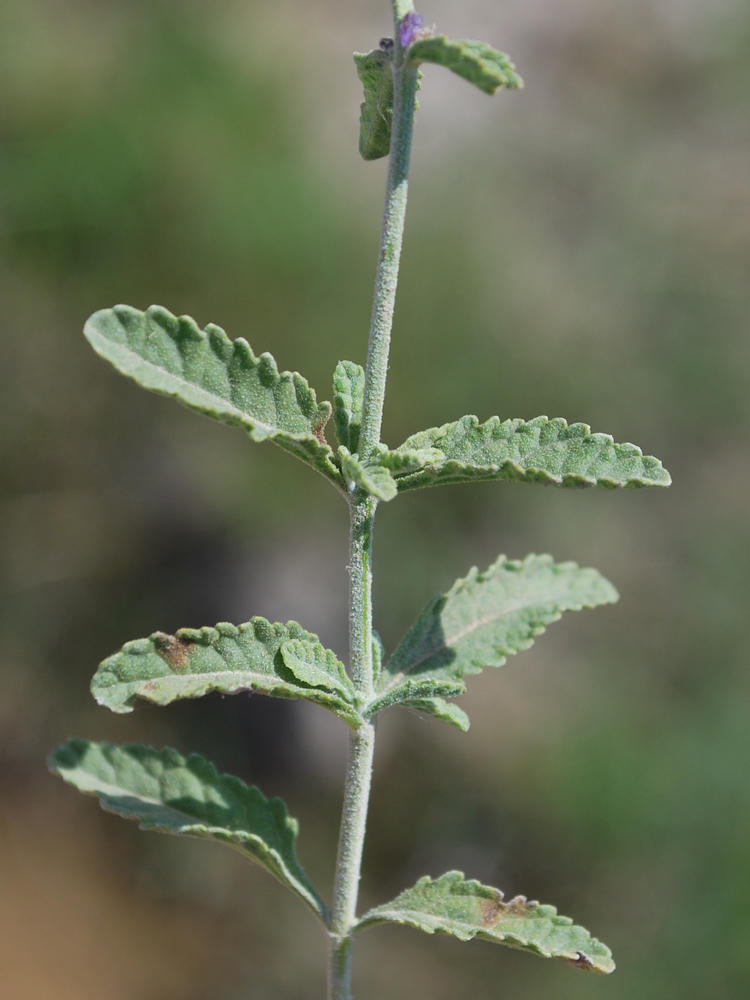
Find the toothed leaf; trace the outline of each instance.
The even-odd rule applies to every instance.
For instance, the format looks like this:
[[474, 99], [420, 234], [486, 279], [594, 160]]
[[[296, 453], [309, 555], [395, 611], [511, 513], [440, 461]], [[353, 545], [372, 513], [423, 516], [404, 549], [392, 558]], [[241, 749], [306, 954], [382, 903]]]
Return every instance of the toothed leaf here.
[[580, 423], [570, 425], [562, 418], [551, 419], [543, 416], [527, 422], [517, 419], [502, 422], [495, 416], [481, 425], [475, 416], [465, 416], [458, 421], [412, 435], [397, 451], [412, 452], [430, 448], [442, 451], [443, 461], [433, 461], [418, 472], [398, 478], [398, 489], [405, 490], [434, 485], [487, 480], [511, 480], [569, 487], [593, 486], [606, 488], [668, 486], [672, 478], [656, 458], [644, 456], [639, 448], [631, 444], [616, 444], [610, 435], [590, 432], [588, 425]]
[[354, 698], [354, 689], [343, 665], [332, 651], [323, 647], [320, 643], [295, 639], [284, 642], [281, 646], [281, 651], [284, 662], [298, 680], [313, 687], [337, 691], [350, 704]]
[[434, 717], [451, 725], [463, 732], [467, 732], [470, 727], [470, 720], [468, 715], [458, 706], [439, 697], [432, 698], [408, 699], [394, 703], [402, 707], [412, 709]]
[[116, 746], [73, 739], [53, 752], [49, 761], [49, 769], [84, 793], [98, 796], [103, 809], [126, 818], [139, 820], [141, 829], [220, 841], [235, 848], [265, 868], [281, 882], [302, 898], [321, 919], [326, 920], [326, 907], [306, 876], [296, 857], [295, 842], [298, 830], [298, 822], [289, 816], [282, 799], [267, 800], [257, 787], [249, 787], [236, 777], [218, 774], [213, 765], [197, 754], [185, 758], [174, 750], [131, 745]]
[[430, 677], [425, 678], [419, 677], [406, 680], [397, 687], [390, 688], [381, 695], [376, 696], [364, 709], [365, 714], [369, 717], [391, 706], [408, 702], [412, 705], [416, 702], [436, 698], [453, 697], [465, 694], [465, 686], [461, 681], [441, 680], [436, 680]]
[[560, 959], [577, 968], [605, 974], [611, 973], [615, 967], [610, 950], [582, 927], [574, 924], [570, 918], [558, 915], [555, 907], [517, 897], [506, 903], [501, 891], [473, 880], [466, 880], [461, 872], [451, 871], [434, 880], [424, 877], [389, 903], [371, 910], [357, 923], [356, 931], [385, 922], [410, 926], [429, 934], [440, 933], [450, 934], [462, 941], [469, 941], [475, 938], [501, 944], [543, 957]]
[[469, 40], [450, 40], [444, 35], [420, 38], [408, 50], [409, 63], [416, 65], [422, 62], [430, 62], [444, 66], [485, 92], [492, 95], [500, 88], [516, 89], [523, 87], [523, 82], [515, 71], [515, 66], [507, 55], [482, 42]]
[[507, 560], [503, 555], [485, 572], [479, 573], [475, 567], [466, 578], [458, 580], [447, 594], [436, 596], [425, 608], [381, 672], [379, 687], [380, 698], [415, 680], [458, 681], [485, 668], [504, 664], [507, 656], [528, 648], [548, 624], [559, 619], [563, 612], [615, 602], [619, 597], [613, 586], [594, 569], [582, 569], [572, 562], [555, 564], [550, 556], [530, 555], [523, 562]]
[[358, 456], [350, 454], [347, 448], [342, 445], [339, 449], [339, 455], [344, 476], [350, 488], [359, 487], [365, 490], [373, 496], [382, 501], [390, 501], [397, 495], [398, 491], [396, 481], [385, 467], [377, 463], [377, 458], [374, 462], [365, 464], [360, 461]]
[[417, 471], [430, 464], [443, 462], [444, 457], [443, 451], [433, 448], [427, 448], [419, 450], [410, 450], [402, 447], [396, 450], [389, 450], [387, 446], [380, 444], [373, 454], [373, 460], [383, 467], [388, 469], [394, 477], [410, 474]]
[[173, 636], [158, 632], [147, 638], [126, 643], [119, 652], [103, 661], [92, 680], [91, 691], [97, 702], [118, 713], [130, 712], [138, 698], [160, 705], [166, 705], [176, 700], [200, 697], [211, 692], [226, 694], [255, 691], [281, 698], [301, 698], [325, 707], [354, 726], [362, 722], [355, 705], [354, 688], [343, 667], [333, 652], [323, 647], [316, 636], [294, 622], [272, 624], [262, 617], [254, 617], [250, 622], [237, 626], [221, 622], [214, 628], [182, 629]]
[[325, 440], [323, 429], [331, 414], [331, 405], [327, 402], [318, 403], [314, 392], [299, 373], [279, 372], [272, 356], [266, 352], [256, 357], [245, 339], [230, 340], [221, 328], [211, 324], [202, 331], [190, 317], [175, 317], [162, 307], [152, 306], [144, 313], [128, 306], [121, 305], [96, 312], [86, 323], [84, 332], [95, 351], [118, 370], [145, 388], [173, 398], [192, 409], [225, 423], [244, 428], [254, 441], [273, 440], [278, 445], [314, 467], [341, 487], [341, 476], [333, 461], [333, 452]]
[[356, 453], [358, 449], [363, 406], [365, 373], [362, 367], [352, 362], [342, 361], [337, 365], [334, 375], [334, 405], [333, 414], [336, 436], [340, 444], [347, 448], [350, 453]]
[[359, 150], [364, 160], [375, 160], [389, 155], [390, 149], [394, 95], [390, 56], [382, 50], [375, 50], [369, 53], [355, 53], [354, 58], [359, 78], [363, 85], [365, 99], [360, 108], [360, 131]]

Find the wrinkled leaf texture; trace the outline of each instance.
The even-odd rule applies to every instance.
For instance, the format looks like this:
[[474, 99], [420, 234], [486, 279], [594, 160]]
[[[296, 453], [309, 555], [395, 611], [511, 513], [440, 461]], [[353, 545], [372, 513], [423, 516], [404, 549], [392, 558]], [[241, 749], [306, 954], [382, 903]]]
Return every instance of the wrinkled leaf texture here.
[[141, 829], [213, 840], [228, 844], [258, 863], [299, 896], [325, 922], [327, 909], [296, 858], [295, 845], [299, 824], [288, 813], [281, 798], [266, 799], [257, 787], [249, 787], [236, 777], [218, 774], [214, 766], [196, 753], [186, 758], [170, 748], [161, 750], [135, 745], [117, 746], [73, 739], [54, 751], [49, 760], [49, 769], [86, 794], [97, 795], [104, 810], [139, 821]]
[[515, 71], [515, 66], [507, 55], [482, 42], [469, 40], [450, 40], [444, 35], [425, 37], [417, 40], [408, 51], [409, 62], [415, 66], [424, 61], [444, 66], [485, 92], [492, 95], [500, 88], [517, 89], [523, 87], [523, 82]]
[[482, 574], [474, 567], [466, 578], [459, 579], [447, 593], [433, 598], [423, 610], [382, 670], [378, 684], [378, 696], [384, 706], [396, 704], [427, 710], [414, 701], [413, 690], [416, 682], [439, 684], [460, 683], [465, 676], [503, 665], [507, 657], [530, 647], [536, 637], [544, 632], [547, 625], [559, 619], [562, 613], [614, 602], [619, 598], [615, 588], [595, 569], [585, 569], [572, 562], [555, 563], [550, 555], [531, 555], [522, 561], [511, 561], [502, 556]]
[[202, 331], [191, 317], [176, 317], [162, 307], [152, 305], [145, 313], [123, 304], [96, 312], [87, 322], [83, 331], [95, 351], [119, 371], [147, 389], [174, 398], [188, 407], [224, 423], [243, 427], [254, 441], [271, 440], [318, 470], [340, 487], [343, 483], [323, 431], [331, 413], [331, 403], [318, 403], [314, 392], [299, 373], [279, 372], [274, 358], [268, 352], [256, 357], [245, 339], [231, 341], [220, 327], [210, 324]]
[[562, 418], [549, 419], [545, 415], [529, 421], [518, 419], [502, 421], [494, 416], [481, 425], [476, 416], [468, 415], [453, 423], [419, 432], [409, 437], [396, 451], [417, 452], [432, 448], [442, 453], [443, 459], [434, 459], [417, 472], [398, 478], [399, 491], [435, 485], [488, 480], [510, 480], [568, 487], [630, 488], [668, 486], [672, 482], [669, 474], [655, 457], [645, 456], [637, 446], [630, 444], [616, 444], [610, 435], [591, 432], [589, 426], [582, 423], [569, 424]]
[[353, 362], [340, 361], [335, 370], [334, 377], [333, 417], [336, 436], [339, 444], [347, 448], [350, 453], [356, 454], [358, 449], [364, 397], [365, 372], [361, 366]]
[[158, 632], [148, 638], [127, 642], [120, 651], [102, 662], [91, 683], [92, 693], [97, 702], [119, 713], [131, 712], [138, 698], [162, 706], [181, 699], [196, 698], [212, 692], [227, 694], [252, 691], [283, 698], [301, 698], [327, 708], [352, 725], [358, 725], [362, 721], [355, 704], [354, 687], [343, 666], [333, 652], [322, 646], [317, 637], [294, 622], [271, 624], [261, 616], [239, 626], [226, 623], [200, 629], [181, 629], [174, 636]]
[[465, 942], [477, 938], [533, 953], [542, 957], [560, 959], [577, 968], [607, 974], [615, 969], [610, 950], [569, 918], [558, 915], [555, 907], [528, 901], [523, 897], [517, 897], [506, 903], [501, 891], [472, 880], [466, 880], [461, 872], [451, 871], [434, 880], [426, 876], [392, 901], [369, 911], [358, 923], [357, 930], [387, 922], [410, 926], [430, 934], [445, 932]]
[[375, 160], [389, 155], [391, 139], [394, 93], [391, 60], [387, 53], [379, 49], [366, 53], [355, 53], [354, 58], [359, 78], [364, 88], [364, 100], [360, 108], [360, 128], [359, 151], [364, 160]]

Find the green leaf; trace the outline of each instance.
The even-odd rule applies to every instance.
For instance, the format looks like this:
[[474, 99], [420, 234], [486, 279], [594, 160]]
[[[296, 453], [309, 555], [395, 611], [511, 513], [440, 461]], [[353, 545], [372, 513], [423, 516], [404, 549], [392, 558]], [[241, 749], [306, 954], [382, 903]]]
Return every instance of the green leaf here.
[[354, 690], [353, 685], [343, 666], [334, 653], [317, 642], [311, 642], [297, 639], [284, 642], [280, 647], [284, 662], [298, 680], [312, 687], [338, 691], [349, 704], [354, 701]]
[[428, 698], [396, 700], [395, 704], [404, 708], [409, 708], [430, 715], [455, 727], [464, 732], [468, 731], [470, 727], [470, 721], [468, 715], [458, 706], [439, 697]]
[[477, 938], [533, 953], [542, 957], [560, 959], [577, 968], [607, 974], [615, 970], [610, 950], [582, 927], [574, 924], [570, 918], [558, 915], [555, 907], [517, 897], [506, 903], [502, 892], [473, 880], [466, 880], [461, 872], [451, 871], [434, 880], [424, 877], [389, 903], [371, 910], [355, 925], [357, 931], [386, 922], [410, 926], [429, 934], [446, 933], [465, 941]]
[[375, 160], [389, 155], [390, 149], [394, 96], [391, 60], [388, 54], [379, 49], [368, 53], [353, 53], [359, 79], [363, 83], [365, 99], [360, 108], [360, 131], [359, 150], [364, 160]]
[[594, 569], [582, 569], [572, 562], [556, 564], [548, 555], [530, 555], [523, 562], [507, 560], [503, 555], [484, 573], [473, 568], [467, 577], [456, 582], [449, 592], [437, 596], [426, 606], [381, 673], [378, 695], [381, 699], [416, 680], [455, 681], [491, 666], [502, 666], [508, 656], [531, 646], [535, 637], [544, 632], [546, 625], [559, 619], [563, 612], [615, 602], [619, 597], [613, 586]]
[[476, 86], [488, 94], [493, 94], [500, 88], [518, 89], [523, 86], [523, 81], [515, 72], [515, 66], [507, 55], [482, 42], [469, 40], [461, 40], [451, 41], [444, 35], [420, 38], [408, 49], [408, 59], [413, 66], [423, 62], [430, 62], [444, 66]]
[[386, 445], [380, 444], [376, 448], [373, 454], [373, 461], [385, 468], [395, 477], [413, 473], [429, 465], [444, 462], [444, 453], [436, 448], [426, 448], [419, 450], [410, 450], [402, 447], [396, 450], [389, 450]]
[[348, 449], [342, 445], [339, 449], [339, 456], [344, 476], [350, 489], [357, 487], [365, 490], [378, 499], [386, 502], [395, 498], [398, 492], [396, 481], [387, 469], [378, 463], [377, 458], [374, 462], [362, 463], [357, 455], [350, 454]]
[[323, 430], [332, 412], [329, 402], [318, 403], [314, 392], [299, 373], [279, 372], [273, 357], [268, 352], [256, 357], [245, 339], [230, 340], [221, 328], [210, 323], [203, 332], [190, 317], [176, 317], [162, 307], [152, 306], [144, 313], [128, 306], [121, 305], [96, 312], [86, 323], [84, 333], [96, 352], [121, 372], [145, 388], [173, 398], [192, 409], [227, 424], [243, 427], [254, 441], [270, 440], [320, 471], [341, 488], [343, 483]]
[[373, 681], [377, 681], [381, 669], [385, 651], [381, 638], [377, 631], [373, 627], [372, 632], [372, 651], [373, 673]]
[[92, 680], [91, 691], [97, 702], [118, 713], [131, 712], [137, 698], [165, 706], [176, 700], [199, 697], [211, 692], [226, 694], [255, 691], [281, 698], [301, 698], [327, 708], [355, 727], [363, 722], [356, 707], [354, 686], [333, 652], [323, 647], [317, 637], [294, 622], [272, 624], [262, 617], [256, 617], [239, 626], [221, 622], [214, 628], [182, 629], [173, 636], [158, 631], [148, 638], [127, 642], [119, 652], [103, 661]]
[[361, 366], [349, 361], [342, 361], [337, 365], [334, 375], [334, 405], [333, 414], [335, 430], [339, 444], [347, 448], [353, 455], [358, 449], [364, 397], [365, 371]]
[[236, 777], [218, 774], [213, 765], [197, 754], [185, 758], [174, 750], [131, 745], [121, 747], [72, 739], [54, 751], [49, 760], [49, 769], [86, 794], [98, 795], [102, 809], [139, 822], [141, 829], [220, 841], [235, 848], [262, 866], [305, 901], [322, 920], [326, 921], [326, 907], [306, 876], [296, 857], [295, 842], [298, 830], [298, 822], [289, 816], [281, 798], [267, 800], [257, 787], [249, 787]]
[[431, 428], [411, 436], [397, 451], [412, 452], [433, 448], [443, 452], [442, 461], [433, 461], [418, 472], [399, 478], [398, 489], [405, 490], [434, 485], [487, 480], [511, 480], [571, 487], [595, 486], [600, 488], [669, 486], [672, 478], [656, 458], [644, 456], [639, 448], [631, 444], [616, 444], [608, 434], [591, 433], [590, 426], [580, 423], [570, 425], [562, 418], [551, 419], [542, 416], [527, 422], [518, 419], [502, 421], [496, 416], [482, 424], [472, 415], [438, 428]]
[[408, 703], [412, 705], [418, 701], [437, 699], [459, 696], [465, 693], [465, 686], [461, 681], [443, 680], [437, 680], [431, 677], [419, 677], [406, 680], [397, 687], [391, 687], [381, 695], [377, 695], [362, 711], [366, 716], [370, 717], [389, 707]]

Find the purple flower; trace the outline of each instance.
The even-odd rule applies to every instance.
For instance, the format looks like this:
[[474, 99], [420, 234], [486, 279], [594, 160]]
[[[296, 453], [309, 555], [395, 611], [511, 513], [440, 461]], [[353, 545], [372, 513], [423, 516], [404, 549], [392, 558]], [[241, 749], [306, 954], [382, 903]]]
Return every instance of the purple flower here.
[[400, 24], [399, 31], [399, 37], [400, 43], [403, 48], [407, 48], [415, 41], [423, 26], [423, 19], [421, 15], [415, 11], [409, 11]]

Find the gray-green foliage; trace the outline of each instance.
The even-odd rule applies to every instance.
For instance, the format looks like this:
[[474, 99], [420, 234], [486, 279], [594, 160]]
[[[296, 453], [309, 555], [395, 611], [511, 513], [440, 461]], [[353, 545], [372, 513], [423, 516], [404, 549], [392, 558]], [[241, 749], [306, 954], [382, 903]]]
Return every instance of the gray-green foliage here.
[[390, 57], [383, 50], [375, 50], [368, 53], [354, 53], [354, 59], [359, 77], [364, 87], [364, 99], [360, 111], [360, 153], [365, 160], [374, 160], [387, 156], [390, 151], [391, 132], [393, 116], [393, 80]]
[[340, 361], [334, 373], [334, 387], [333, 416], [336, 435], [340, 445], [346, 447], [350, 453], [357, 453], [363, 405], [365, 373], [361, 366], [349, 361]]
[[[357, 920], [356, 908], [374, 745], [373, 717], [393, 705], [417, 710], [466, 731], [469, 717], [449, 699], [464, 693], [464, 679], [523, 650], [562, 613], [614, 602], [618, 593], [597, 571], [535, 555], [518, 562], [501, 557], [484, 573], [473, 570], [446, 593], [431, 599], [388, 661], [372, 625], [371, 564], [372, 531], [377, 504], [418, 487], [503, 479], [568, 487], [667, 487], [671, 478], [658, 460], [579, 423], [541, 417], [528, 421], [493, 417], [482, 424], [473, 416], [419, 432], [392, 450], [379, 437], [406, 202], [406, 181], [421, 62], [442, 64], [486, 92], [522, 86], [508, 57], [482, 42], [450, 41], [427, 30], [409, 0], [394, 0], [395, 40], [354, 59], [365, 90], [359, 147], [365, 159], [391, 158], [367, 368], [342, 360], [334, 371], [333, 404], [319, 403], [304, 377], [279, 370], [271, 354], [254, 355], [245, 339], [230, 340], [218, 326], [201, 330], [193, 320], [154, 306], [144, 312], [124, 305], [94, 313], [84, 330], [94, 349], [124, 375], [211, 418], [243, 428], [254, 441], [271, 440], [322, 473], [347, 500], [351, 515], [350, 670], [310, 632], [293, 622], [281, 625], [256, 617], [246, 624], [184, 629], [127, 643], [101, 664], [91, 684], [96, 701], [118, 713], [130, 712], [138, 699], [161, 705], [209, 694], [259, 693], [308, 701], [331, 710], [352, 728], [333, 905], [330, 913], [294, 855], [297, 827], [282, 802], [217, 771], [202, 758], [148, 748], [70, 741], [52, 755], [51, 768], [82, 791], [98, 796], [104, 809], [138, 820], [144, 829], [219, 840], [238, 848], [299, 895], [328, 926], [331, 949], [329, 1000], [350, 1000], [351, 943], [354, 933], [386, 921], [469, 940], [476, 937], [563, 960], [577, 968], [609, 973], [614, 967], [609, 950], [554, 909], [519, 897], [505, 904], [500, 891], [450, 872], [434, 881], [428, 878]], [[329, 446], [324, 430], [333, 411], [338, 450]]]
[[378, 500], [389, 501], [395, 498], [398, 492], [398, 488], [395, 480], [388, 469], [377, 462], [361, 462], [358, 455], [352, 455], [346, 447], [342, 445], [339, 449], [339, 457], [344, 476], [350, 490], [358, 487], [365, 491]]
[[389, 903], [376, 907], [363, 916], [358, 924], [357, 930], [387, 922], [410, 926], [430, 934], [443, 933], [452, 935], [463, 941], [478, 939], [499, 943], [544, 957], [561, 959], [577, 968], [608, 974], [615, 968], [610, 950], [569, 918], [558, 915], [555, 907], [538, 903], [519, 896], [506, 903], [502, 892], [473, 880], [466, 880], [461, 872], [451, 871], [434, 880], [424, 877]]
[[469, 40], [450, 40], [444, 35], [419, 38], [409, 49], [408, 56], [410, 62], [417, 65], [422, 62], [429, 62], [444, 66], [485, 92], [492, 95], [500, 88], [519, 89], [524, 84], [515, 71], [515, 67], [507, 55], [482, 42]]
[[323, 430], [331, 415], [331, 403], [317, 403], [315, 393], [299, 373], [279, 372], [273, 357], [268, 352], [256, 357], [247, 341], [241, 338], [231, 341], [220, 327], [211, 324], [202, 331], [191, 317], [176, 317], [163, 307], [152, 306], [145, 313], [128, 306], [120, 305], [96, 313], [87, 321], [84, 332], [95, 351], [121, 372], [145, 388], [173, 398], [187, 406], [219, 421], [244, 428], [255, 441], [271, 440], [338, 482], [340, 474], [331, 461], [332, 452], [325, 439]]
[[294, 622], [272, 624], [262, 617], [255, 617], [250, 622], [237, 626], [227, 623], [196, 629], [185, 628], [172, 635], [158, 632], [145, 639], [130, 641], [117, 653], [103, 661], [92, 680], [91, 689], [97, 702], [119, 713], [131, 712], [138, 698], [160, 705], [167, 705], [178, 699], [196, 698], [212, 692], [231, 694], [255, 691], [281, 698], [302, 698], [327, 708], [354, 725], [361, 723], [352, 682], [335, 654], [321, 645], [317, 637]]
[[138, 820], [142, 829], [220, 841], [239, 850], [266, 869], [305, 901], [324, 920], [327, 909], [307, 878], [296, 857], [295, 844], [298, 828], [297, 821], [290, 817], [281, 798], [267, 800], [257, 787], [249, 787], [237, 778], [218, 774], [214, 766], [195, 753], [186, 758], [171, 749], [157, 750], [142, 746], [114, 746], [110, 744], [70, 740], [51, 754], [49, 768], [84, 793], [98, 796], [103, 808], [126, 818]]
[[[507, 560], [503, 555], [483, 574], [474, 567], [466, 578], [458, 580], [446, 594], [437, 596], [429, 602], [380, 673], [378, 685], [379, 698], [383, 705], [403, 704], [426, 711], [430, 709], [414, 703], [416, 684], [459, 684], [466, 675], [478, 673], [486, 667], [504, 665], [507, 657], [530, 647], [536, 637], [565, 612], [614, 602], [619, 598], [615, 588], [594, 569], [582, 569], [572, 562], [556, 564], [548, 555], [530, 555], [523, 562]], [[430, 695], [449, 694], [436, 688]]]
[[494, 416], [481, 425], [476, 416], [465, 416], [458, 421], [419, 432], [409, 437], [397, 451], [413, 452], [431, 448], [441, 455], [420, 470], [399, 480], [398, 489], [405, 490], [440, 484], [501, 479], [570, 487], [631, 488], [671, 485], [671, 477], [658, 460], [644, 454], [633, 444], [616, 444], [608, 434], [594, 433], [583, 423], [568, 424], [563, 418], [550, 419], [544, 416], [528, 421], [518, 419], [502, 421]]

